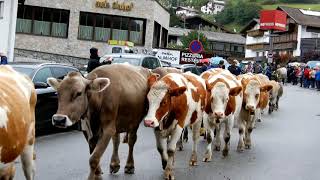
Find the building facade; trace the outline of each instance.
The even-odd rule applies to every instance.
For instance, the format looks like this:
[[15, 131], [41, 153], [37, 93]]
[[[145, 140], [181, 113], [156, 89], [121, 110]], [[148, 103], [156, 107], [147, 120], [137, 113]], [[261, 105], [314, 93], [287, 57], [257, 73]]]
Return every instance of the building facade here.
[[16, 41], [15, 52], [16, 58], [23, 57], [46, 60], [48, 59], [60, 62], [70, 61], [73, 65], [80, 59], [85, 59], [89, 57], [89, 49], [93, 47], [98, 48], [101, 56], [111, 52], [110, 47], [115, 44], [120, 46], [133, 45], [140, 52], [145, 49], [149, 50], [153, 48], [164, 47], [167, 45], [167, 40], [170, 16], [168, 11], [164, 8], [155, 0], [131, 0], [127, 1], [117, 0], [88, 0], [84, 1], [74, 0], [25, 0], [24, 5], [19, 5], [18, 10], [16, 30]]
[[[207, 38], [209, 43], [208, 44], [207, 53], [211, 54], [214, 56], [219, 56], [225, 58], [225, 59], [230, 58], [244, 59], [245, 55], [245, 45], [246, 39], [242, 36], [239, 34], [235, 34], [219, 32], [205, 31], [201, 31], [206, 37]], [[169, 30], [169, 43], [174, 44], [181, 46], [182, 44], [182, 40], [181, 42], [182, 37], [192, 31], [192, 30], [188, 29], [178, 28], [174, 28], [170, 27]]]
[[14, 48], [15, 38], [16, 15], [17, 14], [18, 0], [0, 0], [0, 52], [8, 57], [8, 61], [13, 61]]
[[208, 1], [207, 4], [201, 7], [201, 12], [205, 13], [206, 14], [215, 14], [215, 15], [223, 11], [223, 10], [225, 6], [225, 2], [223, 1], [214, 0], [212, 1]]
[[286, 54], [290, 56], [294, 57], [300, 60], [304, 60], [308, 53], [320, 52], [320, 46], [316, 43], [320, 41], [320, 12], [287, 7], [281, 7], [276, 8], [279, 10], [284, 11], [287, 15], [287, 23], [285, 31], [274, 31], [270, 36], [270, 31], [265, 31], [261, 30], [259, 24], [259, 20], [254, 20], [249, 23], [242, 31], [246, 36], [246, 59], [259, 60], [267, 57], [271, 45], [273, 50], [273, 54], [281, 55]]
[[200, 13], [197, 10], [192, 7], [188, 7], [180, 6], [176, 8], [176, 15], [181, 16], [190, 17], [198, 15]]

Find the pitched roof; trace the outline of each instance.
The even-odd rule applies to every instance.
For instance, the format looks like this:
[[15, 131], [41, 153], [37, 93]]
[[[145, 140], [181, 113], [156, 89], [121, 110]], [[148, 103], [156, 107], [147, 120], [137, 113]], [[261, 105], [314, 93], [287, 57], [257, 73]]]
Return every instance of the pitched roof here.
[[[225, 42], [241, 44], [245, 44], [246, 40], [244, 37], [239, 34], [223, 33], [219, 32], [205, 31], [201, 31], [207, 38], [208, 40], [212, 41]], [[176, 28], [170, 27], [169, 30], [169, 35], [176, 36], [180, 37], [192, 31], [191, 29]]]
[[[281, 10], [287, 13], [289, 17], [290, 17], [298, 24], [303, 25], [316, 27], [320, 27], [320, 16], [304, 14], [301, 10], [297, 8], [293, 8], [284, 6], [280, 6], [276, 9]], [[315, 10], [314, 12], [316, 12]]]
[[198, 13], [199, 11], [190, 7], [178, 6], [176, 10], [180, 9], [187, 10], [187, 11], [194, 12]]
[[[186, 21], [194, 19], [198, 21], [203, 21], [209, 24], [210, 24], [216, 28], [219, 28], [226, 32], [231, 33], [233, 33], [224, 27], [224, 26], [211, 21], [199, 15], [194, 15], [196, 16], [190, 16], [185, 18]], [[200, 20], [197, 20], [198, 19]]]
[[244, 26], [243, 29], [240, 30], [241, 35], [242, 34], [246, 34], [248, 30], [252, 29], [256, 24], [260, 23], [260, 20], [255, 18], [253, 19], [248, 23], [246, 23], [248, 24]]

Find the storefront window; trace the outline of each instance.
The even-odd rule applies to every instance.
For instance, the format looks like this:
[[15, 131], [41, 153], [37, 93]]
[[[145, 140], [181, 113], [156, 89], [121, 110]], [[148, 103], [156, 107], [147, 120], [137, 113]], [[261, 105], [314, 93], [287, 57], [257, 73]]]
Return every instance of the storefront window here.
[[17, 20], [16, 31], [18, 33], [28, 33], [38, 35], [48, 36], [61, 37], [67, 37], [69, 18], [69, 11], [65, 10], [48, 8], [22, 5], [19, 5], [18, 8]]
[[155, 21], [154, 23], [154, 27], [153, 42], [153, 48], [158, 48], [160, 45], [160, 37], [161, 29], [161, 25]]
[[130, 41], [137, 45], [144, 45], [145, 21], [143, 20], [125, 17], [107, 15], [90, 13], [80, 12], [80, 20], [79, 33], [78, 38], [84, 40], [91, 40], [105, 42], [109, 40], [113, 40]]
[[112, 39], [115, 40], [121, 40], [125, 41], [128, 40], [128, 30], [129, 18], [119, 17], [115, 17], [113, 18], [113, 22]]
[[143, 40], [143, 36], [144, 22], [141, 20], [131, 20], [130, 23], [129, 27], [130, 29], [130, 40], [128, 41], [134, 42], [136, 44], [142, 44]]

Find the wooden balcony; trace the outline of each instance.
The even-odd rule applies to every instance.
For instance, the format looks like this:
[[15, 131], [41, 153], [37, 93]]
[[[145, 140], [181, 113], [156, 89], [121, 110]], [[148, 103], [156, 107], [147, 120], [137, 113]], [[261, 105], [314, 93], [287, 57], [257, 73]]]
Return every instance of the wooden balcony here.
[[291, 33], [289, 34], [285, 34], [274, 37], [271, 38], [273, 38], [273, 42], [274, 44], [281, 43], [296, 42], [297, 42], [297, 34], [295, 33]]
[[297, 48], [297, 42], [286, 42], [284, 43], [278, 43], [273, 45], [273, 49], [276, 50], [292, 49], [293, 50]]
[[246, 45], [246, 49], [255, 50], [268, 50], [269, 48], [269, 44], [265, 43], [260, 43], [258, 44], [252, 44]]
[[248, 36], [255, 37], [260, 37], [264, 35], [264, 31], [259, 29], [257, 30], [251, 30], [247, 32]]

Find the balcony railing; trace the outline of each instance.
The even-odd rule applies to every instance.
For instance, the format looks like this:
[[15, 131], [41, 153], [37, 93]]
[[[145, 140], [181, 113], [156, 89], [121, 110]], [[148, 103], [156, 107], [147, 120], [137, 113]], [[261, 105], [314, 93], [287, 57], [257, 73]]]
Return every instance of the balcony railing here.
[[247, 32], [248, 34], [248, 36], [255, 37], [263, 36], [264, 35], [264, 31], [263, 31], [259, 29], [257, 30], [252, 30]]

